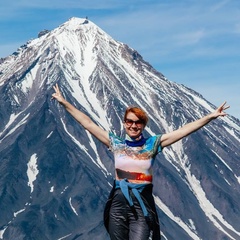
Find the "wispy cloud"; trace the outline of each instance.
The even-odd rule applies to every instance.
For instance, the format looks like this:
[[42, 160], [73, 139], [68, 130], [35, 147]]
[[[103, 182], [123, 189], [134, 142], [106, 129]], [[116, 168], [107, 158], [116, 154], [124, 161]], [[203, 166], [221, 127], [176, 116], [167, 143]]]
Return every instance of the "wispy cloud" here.
[[199, 43], [204, 37], [206, 35], [204, 29], [200, 29], [202, 30], [198, 30], [190, 32], [191, 31], [184, 32], [180, 34], [175, 36], [175, 39], [174, 39], [177, 44], [181, 46], [186, 45], [191, 45]]
[[[192, 79], [201, 79], [201, 85], [210, 84], [214, 85], [216, 80], [224, 82], [225, 77], [231, 74], [232, 79], [237, 79], [240, 74], [239, 60], [236, 60], [240, 54], [239, 42], [240, 34], [240, 9], [239, 0], [180, 0], [163, 1], [153, 0], [134, 0], [130, 1], [108, 0], [72, 0], [68, 1], [64, 0], [37, 0], [33, 1], [23, 0], [13, 0], [0, 3], [0, 21], [1, 31], [0, 46], [1, 56], [12, 53], [18, 47], [31, 38], [36, 37], [38, 32], [43, 29], [52, 29], [66, 21], [71, 17], [87, 17], [117, 40], [125, 43], [137, 50], [142, 56], [156, 68], [172, 80], [185, 83], [194, 89], [199, 87]], [[228, 85], [229, 91], [233, 85]]]
[[222, 9], [229, 3], [230, 3], [231, 0], [222, 0], [224, 1], [219, 1], [212, 5], [213, 6], [209, 9], [213, 12], [214, 12], [220, 9]]
[[32, 8], [36, 10], [39, 9], [71, 9], [75, 8], [80, 9], [113, 9], [120, 8], [124, 6], [127, 6], [127, 3], [122, 1], [114, 0], [100, 0], [102, 1], [94, 0], [91, 1], [87, 0], [78, 0], [80, 1], [72, 0], [67, 0], [69, 1], [61, 0], [55, 0], [51, 1], [47, 0], [34, 0], [36, 1], [21, 0], [15, 1], [17, 0], [13, 1], [5, 2], [4, 6], [7, 8], [17, 9]]

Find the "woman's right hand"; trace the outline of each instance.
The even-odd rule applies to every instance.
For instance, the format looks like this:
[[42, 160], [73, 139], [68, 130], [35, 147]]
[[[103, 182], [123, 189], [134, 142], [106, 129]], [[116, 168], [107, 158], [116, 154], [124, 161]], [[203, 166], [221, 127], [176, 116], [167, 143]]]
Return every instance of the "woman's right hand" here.
[[55, 92], [52, 94], [52, 99], [56, 99], [59, 103], [63, 103], [65, 100], [62, 95], [58, 86], [58, 84], [54, 85], [56, 86], [53, 86]]
[[79, 110], [63, 98], [63, 97], [58, 86], [58, 84], [54, 85], [56, 86], [53, 86], [55, 92], [52, 94], [52, 98], [50, 99], [56, 99], [60, 104], [64, 106], [66, 110], [70, 113], [73, 118], [87, 130], [99, 140], [103, 143], [108, 147], [110, 146], [110, 143], [109, 136], [108, 132], [101, 128], [91, 120], [91, 118], [86, 115], [86, 114]]

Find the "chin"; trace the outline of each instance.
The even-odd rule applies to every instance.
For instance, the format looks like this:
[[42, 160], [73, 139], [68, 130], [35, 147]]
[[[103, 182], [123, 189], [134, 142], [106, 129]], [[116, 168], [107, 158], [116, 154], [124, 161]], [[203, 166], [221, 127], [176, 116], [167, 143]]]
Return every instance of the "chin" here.
[[130, 136], [128, 137], [135, 138], [139, 137], [141, 133], [129, 133], [128, 135]]

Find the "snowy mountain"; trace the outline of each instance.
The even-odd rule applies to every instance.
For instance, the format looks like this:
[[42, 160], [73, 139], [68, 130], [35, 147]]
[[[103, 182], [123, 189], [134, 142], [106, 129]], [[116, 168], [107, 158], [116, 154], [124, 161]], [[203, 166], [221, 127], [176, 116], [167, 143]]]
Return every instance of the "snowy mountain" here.
[[[109, 239], [104, 227], [102, 218], [104, 206], [113, 182], [114, 175], [112, 153], [87, 132], [79, 126], [57, 102], [51, 100], [52, 88], [54, 84], [58, 83], [65, 97], [78, 108], [87, 113], [97, 123], [105, 129], [124, 137], [123, 128], [121, 124], [125, 108], [130, 105], [140, 106], [148, 113], [150, 120], [144, 134], [150, 135], [168, 132], [207, 114], [215, 109], [213, 105], [193, 90], [168, 80], [148, 63], [143, 58], [138, 52], [125, 44], [115, 40], [92, 22], [77, 18], [73, 18], [52, 31], [46, 31], [37, 38], [28, 42], [11, 55], [0, 60], [0, 210], [0, 239], [29, 239], [33, 240], [78, 239]], [[167, 148], [156, 158], [154, 174], [154, 195], [161, 225], [162, 238], [170, 240], [186, 240], [190, 239], [217, 240], [240, 239], [240, 125], [240, 121], [231, 115], [214, 121], [199, 131]]]

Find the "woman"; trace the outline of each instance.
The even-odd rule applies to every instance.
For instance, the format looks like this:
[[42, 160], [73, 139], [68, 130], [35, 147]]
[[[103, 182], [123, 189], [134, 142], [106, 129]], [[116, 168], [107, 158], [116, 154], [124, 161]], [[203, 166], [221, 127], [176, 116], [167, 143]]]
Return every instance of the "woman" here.
[[202, 118], [187, 124], [177, 130], [165, 134], [153, 136], [145, 139], [142, 133], [148, 121], [148, 117], [144, 111], [137, 107], [128, 108], [125, 113], [123, 122], [126, 133], [126, 138], [122, 139], [104, 130], [97, 125], [86, 115], [77, 109], [67, 101], [63, 97], [59, 89], [58, 85], [54, 86], [55, 93], [52, 94], [52, 98], [56, 99], [81, 125], [99, 140], [112, 150], [115, 162], [115, 178], [114, 185], [107, 202], [104, 214], [105, 226], [109, 233], [112, 240], [147, 240], [149, 239], [160, 240], [160, 232], [158, 219], [152, 194], [152, 166], [155, 156], [165, 147], [170, 145], [203, 127], [212, 120], [226, 115], [225, 111], [228, 107], [225, 102], [212, 113]]

